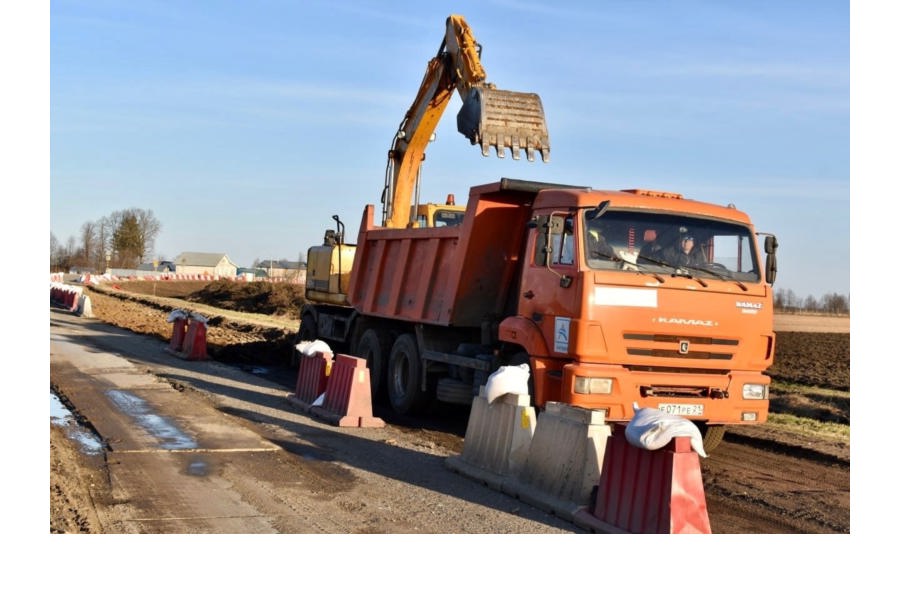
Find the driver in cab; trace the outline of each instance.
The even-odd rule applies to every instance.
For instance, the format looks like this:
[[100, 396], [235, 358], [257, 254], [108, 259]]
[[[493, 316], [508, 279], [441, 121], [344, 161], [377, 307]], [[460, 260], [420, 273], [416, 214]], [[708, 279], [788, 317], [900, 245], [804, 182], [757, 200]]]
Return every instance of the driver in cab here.
[[662, 255], [662, 261], [674, 267], [695, 267], [704, 265], [706, 261], [704, 260], [701, 253], [695, 243], [694, 237], [688, 233], [683, 233], [677, 240], [674, 245], [667, 248]]

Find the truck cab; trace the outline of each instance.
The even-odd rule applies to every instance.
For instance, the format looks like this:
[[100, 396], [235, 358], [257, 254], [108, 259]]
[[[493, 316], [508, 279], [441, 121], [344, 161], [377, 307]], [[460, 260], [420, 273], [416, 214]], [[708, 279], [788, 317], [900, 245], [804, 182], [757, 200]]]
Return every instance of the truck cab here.
[[604, 191], [551, 189], [540, 192], [534, 202], [530, 233], [524, 253], [521, 283], [516, 313], [500, 324], [499, 339], [522, 347], [530, 358], [537, 404], [552, 400], [605, 412], [609, 421], [629, 421], [636, 407], [651, 407], [699, 421], [705, 427], [767, 420], [769, 377], [762, 373], [774, 359], [773, 304], [774, 250], [764, 265], [749, 217], [732, 206], [719, 206], [684, 199], [680, 194], [642, 190]]

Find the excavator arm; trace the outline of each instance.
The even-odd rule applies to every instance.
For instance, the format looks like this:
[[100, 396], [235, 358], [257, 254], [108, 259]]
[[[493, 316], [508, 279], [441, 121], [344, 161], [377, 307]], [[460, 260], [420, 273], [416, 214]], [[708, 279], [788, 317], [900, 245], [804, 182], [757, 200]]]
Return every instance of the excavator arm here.
[[529, 161], [534, 161], [535, 151], [540, 153], [544, 162], [549, 161], [549, 139], [540, 97], [535, 94], [499, 90], [486, 80], [486, 75], [480, 60], [480, 46], [475, 40], [463, 16], [451, 15], [446, 22], [446, 32], [436, 56], [429, 61], [421, 85], [394, 138], [388, 157], [383, 198], [383, 226], [390, 228], [415, 227], [415, 219], [411, 219], [411, 206], [421, 164], [425, 157], [425, 150], [455, 90], [463, 100], [463, 106], [457, 117], [457, 129], [475, 145], [480, 145], [484, 156], [488, 156], [490, 147], [494, 147], [499, 158], [504, 158], [506, 149], [510, 149], [515, 160], [523, 149]]

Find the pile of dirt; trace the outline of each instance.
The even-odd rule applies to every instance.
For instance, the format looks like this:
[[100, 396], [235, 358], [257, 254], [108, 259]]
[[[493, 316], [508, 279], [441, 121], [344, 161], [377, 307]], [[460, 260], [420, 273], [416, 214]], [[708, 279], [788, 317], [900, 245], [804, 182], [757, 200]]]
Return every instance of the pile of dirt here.
[[115, 283], [111, 287], [135, 293], [168, 298], [173, 298], [228, 310], [252, 314], [275, 315], [299, 320], [300, 313], [305, 303], [305, 286], [282, 282], [256, 281], [247, 282], [226, 280], [201, 281], [164, 280], [158, 281], [134, 280]]
[[[92, 311], [95, 318], [119, 327], [167, 341], [172, 339], [173, 325], [167, 319], [175, 309], [196, 311], [207, 318], [206, 336], [207, 354], [213, 359], [232, 364], [275, 366], [290, 366], [300, 317], [285, 316], [278, 313], [298, 292], [266, 294], [267, 286], [236, 282], [226, 282], [228, 286], [220, 286], [215, 282], [166, 282], [130, 281], [107, 285], [93, 285], [88, 292], [92, 302]], [[251, 307], [261, 312], [237, 311], [238, 307]], [[226, 289], [231, 289], [234, 293], [230, 297]], [[201, 303], [195, 298], [208, 299]], [[254, 304], [253, 297], [261, 299]], [[278, 288], [281, 284], [268, 284]]]

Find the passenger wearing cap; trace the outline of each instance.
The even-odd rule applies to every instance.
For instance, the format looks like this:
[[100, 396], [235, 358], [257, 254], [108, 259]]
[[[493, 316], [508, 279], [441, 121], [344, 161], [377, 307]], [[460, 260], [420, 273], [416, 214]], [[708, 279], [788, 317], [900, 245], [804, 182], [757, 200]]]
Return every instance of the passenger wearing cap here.
[[701, 257], [695, 246], [695, 241], [692, 235], [688, 233], [684, 233], [678, 239], [675, 246], [668, 248], [663, 257], [663, 261], [674, 267], [690, 267], [703, 265], [704, 263]]

